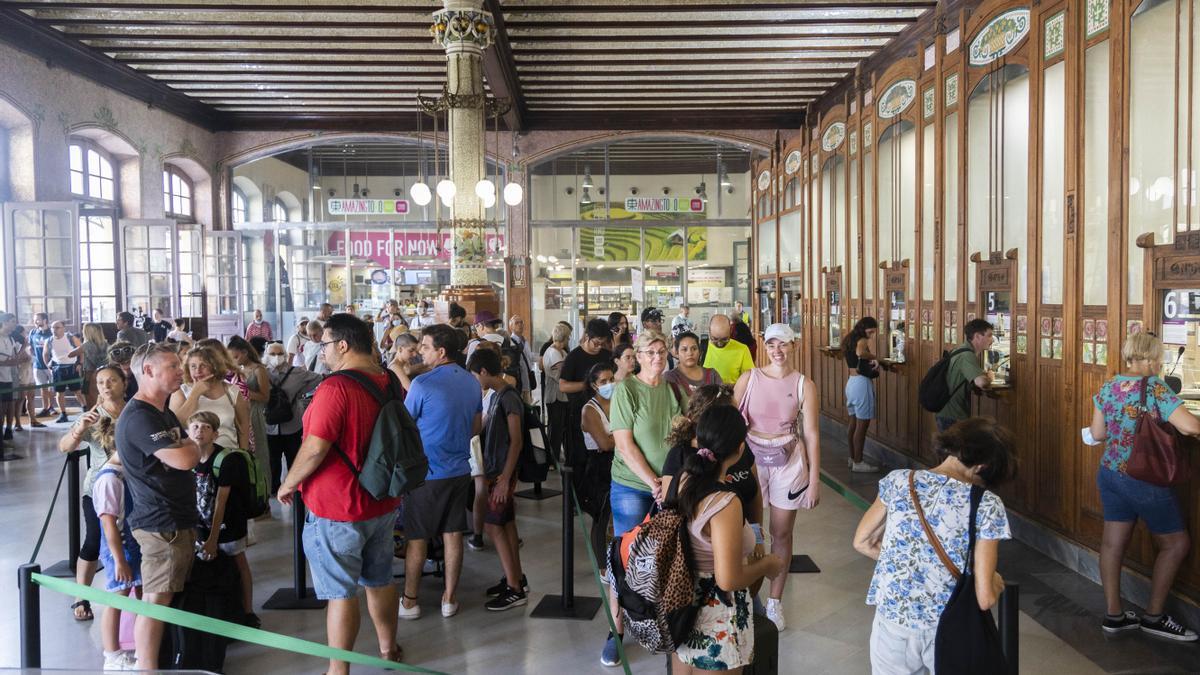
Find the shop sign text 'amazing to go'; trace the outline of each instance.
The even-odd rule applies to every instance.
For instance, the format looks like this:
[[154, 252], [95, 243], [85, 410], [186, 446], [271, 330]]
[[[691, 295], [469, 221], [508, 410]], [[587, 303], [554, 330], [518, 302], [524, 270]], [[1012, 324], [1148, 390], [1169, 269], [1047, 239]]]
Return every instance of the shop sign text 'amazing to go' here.
[[630, 212], [639, 213], [699, 213], [704, 211], [704, 201], [698, 198], [661, 197], [628, 197], [625, 201], [625, 210]]
[[327, 214], [332, 215], [403, 215], [409, 213], [409, 201], [401, 199], [329, 199], [327, 203]]

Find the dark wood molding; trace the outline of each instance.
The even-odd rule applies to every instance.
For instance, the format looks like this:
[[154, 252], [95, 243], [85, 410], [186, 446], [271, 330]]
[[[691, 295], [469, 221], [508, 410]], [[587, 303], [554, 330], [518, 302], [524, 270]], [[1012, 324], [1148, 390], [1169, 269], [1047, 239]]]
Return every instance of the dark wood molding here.
[[145, 102], [203, 128], [212, 130], [221, 126], [221, 113], [213, 107], [186, 96], [134, 69], [36, 22], [21, 11], [0, 7], [0, 40], [22, 51], [29, 53], [42, 60], [50, 67], [59, 67], [120, 93]]
[[494, 97], [511, 99], [510, 111], [503, 116], [508, 129], [520, 132], [524, 129], [523, 121], [527, 108], [499, 0], [485, 0], [484, 9], [492, 14], [496, 33], [492, 46], [484, 51], [482, 63], [485, 79]]
[[672, 11], [701, 12], [718, 12], [735, 14], [739, 11], [781, 11], [801, 9], [815, 10], [862, 9], [878, 10], [885, 9], [931, 9], [937, 5], [936, 0], [885, 0], [877, 2], [827, 2], [817, 1], [800, 4], [793, 2], [783, 2], [779, 3], [759, 2], [753, 4], [735, 5], [717, 3], [709, 4], [689, 4], [672, 7], [656, 4], [627, 4], [571, 3], [524, 6], [513, 12], [524, 14], [557, 13], [599, 13], [608, 12], [632, 14], [639, 13]]

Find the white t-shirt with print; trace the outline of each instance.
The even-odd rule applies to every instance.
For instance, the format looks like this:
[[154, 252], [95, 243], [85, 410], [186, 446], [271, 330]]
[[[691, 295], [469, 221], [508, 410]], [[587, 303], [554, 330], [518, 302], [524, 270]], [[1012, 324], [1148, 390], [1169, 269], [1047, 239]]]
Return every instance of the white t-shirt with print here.
[[[909, 470], [890, 471], [879, 483], [879, 497], [888, 509], [881, 550], [869, 588], [866, 603], [877, 607], [877, 612], [887, 621], [913, 629], [935, 629], [956, 583], [954, 577], [943, 565], [929, 541], [914, 508], [908, 485]], [[962, 570], [968, 547], [968, 525], [971, 485], [941, 474], [920, 470], [916, 474], [916, 490], [928, 522], [954, 565]], [[985, 491], [976, 516], [976, 539], [1000, 540], [1012, 538], [1004, 504], [994, 493]]]

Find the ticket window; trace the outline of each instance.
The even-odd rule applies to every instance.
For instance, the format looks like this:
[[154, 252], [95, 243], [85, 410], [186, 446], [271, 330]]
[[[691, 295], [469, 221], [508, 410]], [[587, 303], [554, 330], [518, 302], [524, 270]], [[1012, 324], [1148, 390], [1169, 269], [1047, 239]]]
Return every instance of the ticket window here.
[[894, 363], [905, 363], [907, 340], [909, 332], [909, 314], [907, 289], [909, 280], [908, 269], [908, 259], [895, 263], [881, 263], [880, 267], [884, 272], [884, 290], [887, 301], [887, 315], [883, 327], [888, 350], [887, 361]]
[[984, 368], [995, 373], [995, 382], [1006, 382], [1010, 367], [1013, 321], [1012, 310], [1012, 293], [1008, 291], [986, 291], [982, 294], [986, 320], [993, 325], [994, 342], [991, 348], [982, 354]]
[[759, 326], [761, 330], [776, 322], [775, 304], [777, 297], [777, 286], [775, 277], [766, 277], [758, 280], [757, 298]]
[[1164, 345], [1163, 362], [1163, 375], [1171, 386], [1193, 407], [1200, 404], [1200, 345], [1197, 340], [1200, 329], [1200, 287], [1194, 288], [1171, 288], [1159, 290], [1161, 312], [1159, 336]]
[[826, 293], [829, 348], [834, 349], [839, 349], [842, 336], [841, 270], [840, 266], [831, 271], [826, 273]]

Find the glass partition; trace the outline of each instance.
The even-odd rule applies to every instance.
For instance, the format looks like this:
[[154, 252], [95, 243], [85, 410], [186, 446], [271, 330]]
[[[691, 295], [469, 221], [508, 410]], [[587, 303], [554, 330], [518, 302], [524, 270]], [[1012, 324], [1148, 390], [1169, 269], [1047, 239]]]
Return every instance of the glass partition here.
[[781, 216], [779, 220], [780, 258], [780, 273], [797, 272], [802, 269], [801, 220], [801, 210], [793, 210]]
[[848, 298], [855, 299], [860, 298], [859, 288], [858, 267], [862, 264], [858, 247], [859, 233], [859, 192], [858, 167], [859, 163], [857, 157], [851, 157], [849, 171], [849, 210], [847, 217], [849, 230], [847, 263], [845, 276], [848, 290]]
[[[1144, 295], [1143, 253], [1134, 244], [1140, 235], [1154, 232], [1157, 244], [1169, 243], [1177, 226], [1174, 214], [1175, 138], [1162, 130], [1176, 128], [1176, 84], [1179, 77], [1176, 68], [1175, 40], [1162, 38], [1175, 34], [1177, 4], [1166, 0], [1145, 0], [1130, 22], [1129, 133], [1129, 172], [1128, 293], [1126, 299], [1130, 304], [1142, 304]], [[1092, 51], [1107, 45], [1107, 41], [1088, 49], [1085, 80], [1086, 119], [1085, 142], [1106, 129], [1106, 110], [1101, 110], [1101, 99], [1107, 105], [1107, 83], [1099, 71], [1101, 53]], [[1085, 304], [1102, 296], [1103, 278], [1086, 277], [1089, 267], [1085, 267]], [[1093, 200], [1085, 194], [1083, 206], [1085, 226], [1092, 211]], [[1085, 154], [1085, 175], [1098, 170]], [[1085, 228], [1085, 247], [1092, 256], [1089, 233]], [[1094, 93], [1098, 97], [1094, 113], [1091, 101]], [[1089, 181], [1084, 189], [1094, 188]], [[1107, 242], [1101, 241], [1096, 244], [1103, 247]]]
[[879, 186], [878, 190], [879, 220], [880, 260], [893, 261], [912, 259], [915, 251], [916, 217], [916, 126], [905, 119], [891, 124], [880, 137], [877, 150]]
[[1008, 291], [986, 291], [983, 298], [985, 318], [994, 328], [994, 342], [991, 348], [981, 355], [983, 368], [995, 373], [995, 384], [1003, 384], [1007, 380], [1010, 366], [1011, 331], [1013, 326], [1012, 315], [1012, 293]]
[[782, 287], [780, 299], [781, 311], [780, 321], [788, 324], [799, 339], [801, 335], [803, 323], [802, 309], [803, 293], [803, 278], [792, 276], [790, 277], [782, 277], [781, 282]]
[[773, 277], [759, 278], [757, 291], [758, 297], [758, 311], [759, 327], [769, 326], [775, 322], [776, 278]]
[[899, 363], [905, 362], [907, 332], [906, 319], [906, 291], [899, 289], [893, 289], [888, 292], [888, 303], [889, 311], [887, 327], [888, 333], [889, 359]]
[[959, 250], [959, 205], [958, 196], [959, 182], [958, 159], [958, 113], [954, 112], [946, 116], [944, 128], [944, 161], [945, 165], [943, 180], [944, 209], [943, 246], [944, 300], [950, 302], [957, 301], [959, 270], [962, 260]]
[[936, 176], [935, 171], [935, 125], [928, 124], [923, 127], [922, 170], [922, 185], [921, 286], [921, 301], [933, 301], [935, 292], [935, 265], [934, 254], [936, 202], [935, 191]]
[[773, 217], [760, 222], [757, 227], [758, 274], [772, 274], [777, 273], [776, 256], [779, 252], [777, 244], [776, 232], [777, 222]]
[[841, 255], [844, 251], [845, 204], [844, 195], [845, 184], [844, 179], [845, 161], [839, 154], [826, 159], [821, 172], [821, 268], [832, 270], [841, 263]]
[[1065, 62], [1060, 62], [1044, 70], [1043, 103], [1042, 194], [1041, 255], [1041, 303], [1051, 305], [1063, 304], [1064, 266], [1063, 252], [1064, 230], [1065, 140]]

